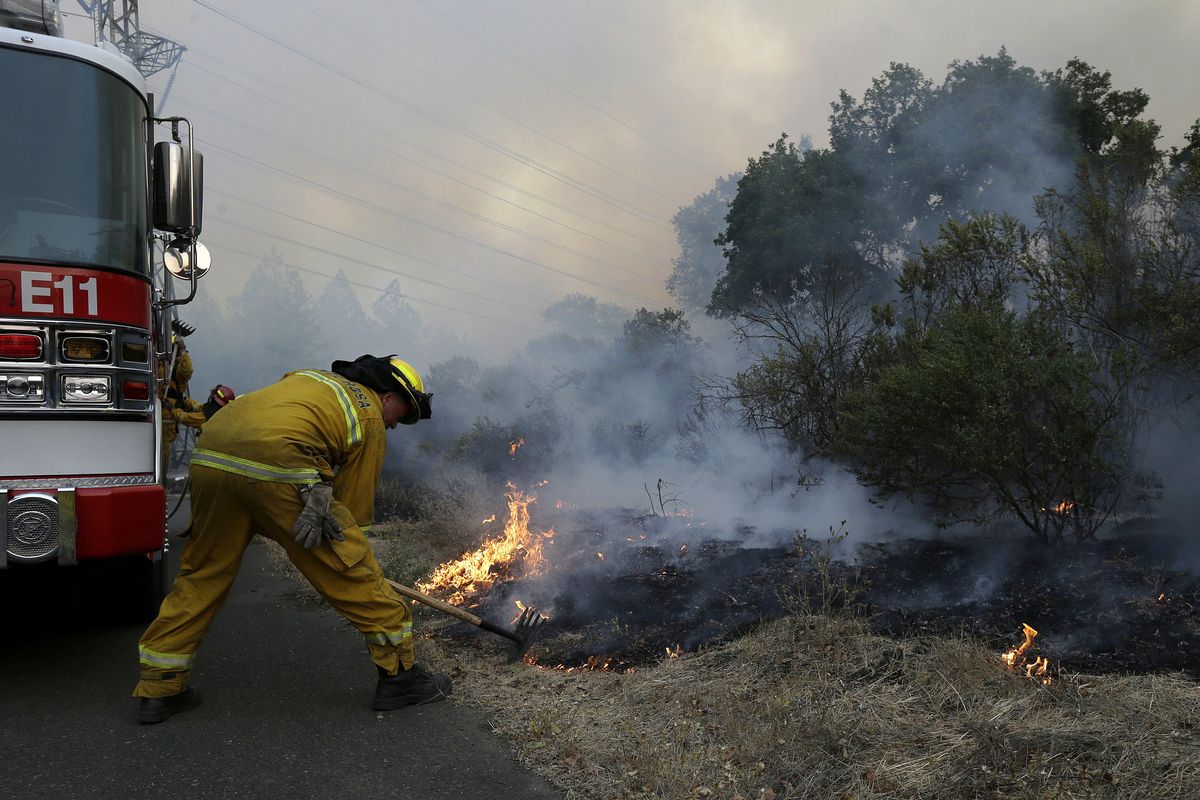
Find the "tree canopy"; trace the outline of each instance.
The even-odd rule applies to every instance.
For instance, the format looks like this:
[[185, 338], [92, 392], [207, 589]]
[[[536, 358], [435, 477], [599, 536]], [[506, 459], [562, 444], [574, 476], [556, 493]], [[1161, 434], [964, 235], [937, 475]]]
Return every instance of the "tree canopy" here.
[[[1115, 89], [1110, 75], [1074, 58], [1056, 72], [1036, 72], [1001, 52], [951, 64], [943, 81], [935, 83], [907, 64], [892, 64], [858, 99], [844, 91], [832, 105], [828, 149], [802, 149], [783, 135], [746, 166], [717, 241], [727, 261], [709, 301], [708, 313], [728, 318], [752, 355], [752, 364], [714, 390], [718, 400], [739, 406], [749, 424], [779, 431], [803, 458], [825, 454], [850, 469], [882, 497], [901, 495], [929, 504], [946, 523], [1012, 515], [1043, 540], [1092, 537], [1111, 513], [1130, 504], [1155, 478], [1140, 446], [1151, 423], [1176, 414], [1161, 405], [1200, 394], [1200, 121], [1182, 145], [1164, 152], [1157, 123], [1144, 116], [1149, 97], [1139, 89]], [[1158, 399], [1163, 385], [1172, 387], [1171, 401]]]

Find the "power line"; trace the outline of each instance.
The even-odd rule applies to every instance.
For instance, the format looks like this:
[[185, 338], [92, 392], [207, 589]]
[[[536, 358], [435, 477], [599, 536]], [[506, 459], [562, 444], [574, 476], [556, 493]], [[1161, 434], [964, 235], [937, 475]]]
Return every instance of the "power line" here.
[[[658, 264], [656, 260], [555, 218], [437, 169], [388, 147], [370, 140], [351, 131], [282, 101], [277, 97], [256, 90], [195, 62], [194, 56], [199, 52], [202, 56], [244, 72], [240, 68], [210, 54], [190, 47], [193, 59], [190, 63], [192, 68], [200, 70], [243, 91], [294, 113], [409, 164], [551, 223], [649, 263]], [[656, 248], [663, 248], [661, 243], [648, 239], [628, 230], [575, 210], [542, 196], [487, 174], [416, 144], [391, 135], [411, 148], [431, 157], [503, 187], [513, 190], [540, 202]], [[276, 85], [278, 91], [287, 92]], [[213, 115], [223, 119], [229, 119], [220, 115]]]
[[[601, 265], [646, 280], [645, 274], [631, 270], [590, 254], [501, 221], [486, 216], [433, 196], [399, 182], [388, 180], [377, 174], [368, 173], [349, 164], [328, 157], [324, 154], [294, 144], [284, 143], [286, 147], [338, 167], [389, 187], [408, 193], [428, 202], [439, 205], [452, 211], [548, 246]], [[265, 133], [195, 102], [180, 98], [180, 102], [193, 107], [229, 124], [256, 135]], [[665, 266], [653, 261], [656, 266]]]
[[395, 51], [368, 39], [362, 33], [350, 30], [335, 20], [324, 15], [298, 0], [291, 0], [292, 3], [299, 6], [326, 24], [370, 45], [387, 54], [396, 61], [416, 72], [426, 76], [462, 96], [523, 128], [536, 134], [572, 153], [651, 193], [669, 202], [672, 200], [655, 188], [634, 178], [527, 123], [458, 87], [441, 77], [397, 55]]
[[671, 231], [670, 227], [655, 214], [585, 184], [543, 163], [522, 154], [517, 151], [440, 117], [425, 109], [401, 98], [387, 93], [380, 89], [333, 66], [215, 6], [205, 0], [192, 0], [192, 2], [265, 39], [290, 52], [434, 123], [527, 166], [549, 177], [661, 229]]
[[508, 307], [526, 313], [537, 314], [536, 310], [502, 301], [464, 289], [457, 288], [452, 286], [390, 270], [377, 264], [303, 242], [277, 233], [263, 232], [254, 226], [232, 220], [226, 217], [210, 214], [208, 218], [218, 220], [230, 226], [261, 234], [335, 258], [387, 272], [394, 275], [401, 276], [450, 291], [463, 294], [493, 304]]
[[538, 70], [524, 63], [494, 43], [422, 0], [412, 0], [414, 2], [490, 48], [511, 62], [524, 69], [635, 134], [643, 138], [696, 169], [708, 177], [716, 179], [716, 174], [712, 171], [631, 125], [625, 121], [590, 101], [569, 88]]
[[[340, 231], [331, 227], [284, 212], [211, 186], [206, 186], [204, 190], [228, 197], [234, 200], [301, 223], [313, 227], [432, 266], [438, 269], [460, 274], [469, 279], [527, 296], [535, 300], [544, 300], [540, 296], [471, 274], [465, 271], [406, 252], [387, 247], [378, 243]], [[366, 262], [359, 262], [388, 273], [448, 289], [457, 290], [418, 276]], [[530, 313], [540, 313], [533, 309], [511, 306]], [[238, 227], [247, 227], [239, 224]]]
[[451, 238], [472, 244], [515, 259], [539, 268], [619, 295], [653, 304], [658, 302], [645, 296], [619, 289], [485, 243], [426, 222], [327, 186], [316, 181], [242, 154], [205, 140], [205, 146], [224, 153], [231, 157], [254, 165], [268, 171], [276, 173], [321, 192], [345, 201], [415, 224], [431, 229]]

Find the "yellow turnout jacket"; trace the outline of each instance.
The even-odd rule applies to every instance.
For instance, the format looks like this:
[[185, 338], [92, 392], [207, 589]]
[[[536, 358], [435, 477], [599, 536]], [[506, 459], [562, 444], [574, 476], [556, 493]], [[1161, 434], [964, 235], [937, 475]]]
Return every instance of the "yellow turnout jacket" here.
[[191, 465], [219, 469], [253, 479], [302, 485], [332, 481], [336, 500], [333, 509], [343, 527], [355, 525], [364, 530], [372, 525], [374, 496], [381, 475], [386, 447], [386, 432], [379, 396], [371, 389], [328, 371], [304, 370], [289, 373], [273, 385], [238, 397], [204, 425], [203, 447], [194, 449]]

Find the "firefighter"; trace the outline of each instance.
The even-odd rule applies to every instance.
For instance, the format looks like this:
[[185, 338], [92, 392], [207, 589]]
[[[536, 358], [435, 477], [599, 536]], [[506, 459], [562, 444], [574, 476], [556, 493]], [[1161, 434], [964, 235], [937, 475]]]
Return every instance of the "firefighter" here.
[[246, 548], [256, 531], [276, 541], [315, 589], [364, 635], [379, 675], [372, 706], [379, 711], [438, 701], [451, 694], [451, 679], [414, 663], [411, 606], [388, 586], [363, 531], [372, 523], [374, 494], [381, 475], [386, 446], [385, 430], [431, 418], [430, 397], [417, 370], [400, 358], [365, 355], [353, 361], [335, 361], [330, 371], [302, 370], [286, 374], [279, 382], [238, 398], [205, 424], [201, 447], [194, 449], [190, 469], [193, 519], [175, 585], [139, 643], [140, 679], [135, 689], [139, 723], [158, 723], [199, 703], [199, 696], [189, 685], [189, 673], [200, 642], [226, 598]]
[[194, 329], [175, 320], [173, 340], [175, 351], [174, 365], [168, 387], [163, 399], [162, 436], [164, 464], [169, 464], [173, 445], [178, 436], [180, 424], [196, 427], [204, 420], [203, 414], [204, 406], [189, 395], [189, 381], [193, 374], [193, 365], [184, 340]]
[[210, 391], [207, 401], [200, 406], [200, 411], [186, 411], [178, 410], [173, 414], [178, 423], [192, 428], [199, 429], [219, 410], [236, 398], [236, 393], [230, 386], [219, 384]]

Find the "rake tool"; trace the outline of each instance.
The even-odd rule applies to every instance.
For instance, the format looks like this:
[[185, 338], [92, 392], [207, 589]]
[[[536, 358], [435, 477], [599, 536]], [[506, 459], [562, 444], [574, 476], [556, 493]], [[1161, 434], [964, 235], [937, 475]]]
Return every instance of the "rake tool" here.
[[525, 607], [512, 630], [488, 622], [465, 610], [424, 594], [401, 584], [385, 579], [389, 585], [399, 593], [419, 602], [424, 605], [503, 637], [512, 640], [513, 644], [509, 649], [507, 661], [511, 663], [520, 660], [538, 637], [547, 619], [532, 607]]

